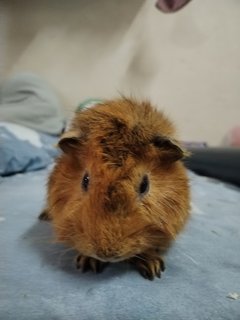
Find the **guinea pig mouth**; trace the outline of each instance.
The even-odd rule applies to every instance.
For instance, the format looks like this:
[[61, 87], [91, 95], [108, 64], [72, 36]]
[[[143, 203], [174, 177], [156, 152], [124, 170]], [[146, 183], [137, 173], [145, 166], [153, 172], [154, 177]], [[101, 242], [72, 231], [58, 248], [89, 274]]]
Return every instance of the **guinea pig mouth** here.
[[103, 255], [99, 256], [101, 255], [97, 255], [93, 254], [94, 255], [90, 255], [94, 258], [103, 262], [115, 263], [123, 261], [127, 259], [126, 257], [116, 255], [116, 256], [107, 257]]

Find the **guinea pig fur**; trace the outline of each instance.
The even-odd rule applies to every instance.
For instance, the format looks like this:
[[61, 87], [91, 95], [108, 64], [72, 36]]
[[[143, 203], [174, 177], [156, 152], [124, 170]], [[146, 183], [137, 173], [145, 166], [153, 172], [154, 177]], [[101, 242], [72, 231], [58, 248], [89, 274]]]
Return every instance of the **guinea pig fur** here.
[[75, 265], [83, 271], [92, 270], [99, 273], [109, 263], [126, 260], [135, 266], [142, 276], [151, 280], [156, 276], [160, 277], [165, 268], [162, 256], [185, 225], [189, 214], [189, 189], [186, 171], [180, 160], [187, 154], [176, 139], [174, 125], [163, 113], [152, 107], [149, 102], [138, 102], [131, 99], [124, 98], [116, 100], [108, 101], [98, 104], [91, 108], [76, 113], [69, 130], [63, 134], [59, 142], [59, 146], [63, 152], [57, 160], [48, 182], [48, 193], [46, 210], [40, 215], [40, 219], [50, 219], [53, 224], [57, 240], [66, 244], [75, 249], [78, 253]]

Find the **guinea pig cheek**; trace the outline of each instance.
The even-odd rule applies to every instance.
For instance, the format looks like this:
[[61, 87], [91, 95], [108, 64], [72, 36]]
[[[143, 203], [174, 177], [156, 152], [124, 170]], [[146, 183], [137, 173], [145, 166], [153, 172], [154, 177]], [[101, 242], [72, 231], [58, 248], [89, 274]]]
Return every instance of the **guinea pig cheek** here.
[[135, 256], [142, 253], [149, 248], [149, 241], [146, 222], [138, 217], [134, 215], [121, 224], [123, 226], [121, 238], [120, 236], [117, 242], [118, 246], [119, 260], [125, 260]]

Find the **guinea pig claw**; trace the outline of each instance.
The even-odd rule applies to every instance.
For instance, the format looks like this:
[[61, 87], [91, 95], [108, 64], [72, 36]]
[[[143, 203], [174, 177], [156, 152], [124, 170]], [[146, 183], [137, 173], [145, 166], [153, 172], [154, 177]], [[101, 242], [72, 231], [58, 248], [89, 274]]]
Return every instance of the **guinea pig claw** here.
[[145, 279], [153, 281], [152, 280], [155, 278], [145, 270], [139, 270], [139, 272]]
[[160, 257], [160, 267], [162, 272], [166, 271], [164, 270], [166, 269], [164, 260]]
[[161, 278], [161, 272], [158, 272], [156, 275], [156, 277]]
[[76, 267], [77, 269], [81, 269], [83, 273], [84, 273], [88, 271], [92, 271], [97, 274], [97, 273], [101, 273], [107, 265], [108, 263], [103, 262], [98, 260], [94, 258], [81, 255], [78, 255], [76, 259]]
[[155, 277], [161, 278], [161, 274], [165, 269], [165, 267], [163, 259], [159, 256], [151, 257], [144, 255], [140, 255], [137, 257], [133, 257], [135, 258], [130, 259], [130, 262], [135, 265], [135, 266], [141, 275], [146, 279], [150, 280], [154, 280], [154, 276]]
[[79, 255], [76, 260], [76, 267], [77, 269], [81, 269], [81, 270], [83, 273], [88, 271], [89, 267], [90, 269], [89, 261], [88, 257], [87, 257], [80, 255]]

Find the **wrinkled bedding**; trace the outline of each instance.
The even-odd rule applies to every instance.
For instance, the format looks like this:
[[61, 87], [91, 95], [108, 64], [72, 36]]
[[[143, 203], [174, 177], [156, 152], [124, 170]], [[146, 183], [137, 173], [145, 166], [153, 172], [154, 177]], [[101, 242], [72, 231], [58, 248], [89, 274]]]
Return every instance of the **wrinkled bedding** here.
[[12, 123], [0, 121], [0, 176], [7, 176], [15, 173], [32, 171], [45, 168], [52, 163], [59, 153], [56, 146], [59, 137], [42, 133], [23, 126]]
[[208, 320], [240, 320], [240, 301], [237, 297], [240, 292], [240, 194], [239, 189], [190, 173], [192, 192], [192, 218], [165, 258], [167, 267], [161, 279], [150, 281], [144, 279], [133, 269], [124, 263], [114, 264], [107, 268], [102, 274], [82, 273], [75, 269], [73, 262], [74, 252], [54, 242], [50, 223], [38, 221], [37, 216], [44, 206], [45, 186], [48, 169], [0, 178], [0, 239], [1, 243], [0, 256], [0, 318], [5, 320], [50, 319], [113, 320], [117, 319], [146, 320]]
[[30, 73], [19, 73], [11, 77], [1, 84], [0, 91], [0, 176], [6, 176], [21, 172], [27, 172], [45, 168], [52, 163], [54, 159], [58, 154], [56, 147], [57, 140], [64, 129], [66, 125], [66, 121], [62, 106], [57, 95], [48, 83], [44, 79], [37, 75]]
[[65, 118], [62, 105], [61, 105], [57, 95], [47, 82], [38, 75], [30, 73], [19, 73], [6, 80], [0, 87], [0, 120], [17, 124], [48, 134], [56, 135], [60, 134], [65, 126]]

